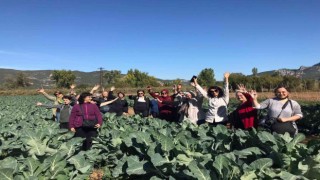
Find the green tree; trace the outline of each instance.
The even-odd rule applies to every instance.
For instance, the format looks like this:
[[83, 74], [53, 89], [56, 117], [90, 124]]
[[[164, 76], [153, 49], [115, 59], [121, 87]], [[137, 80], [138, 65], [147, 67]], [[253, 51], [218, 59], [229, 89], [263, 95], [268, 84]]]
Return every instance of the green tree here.
[[108, 71], [104, 73], [104, 77], [106, 81], [107, 84], [114, 84], [120, 80], [121, 76], [121, 71], [117, 70], [110, 70], [112, 71]]
[[236, 90], [237, 89], [237, 85], [240, 84], [244, 84], [248, 89], [248, 85], [247, 82], [248, 82], [247, 78], [244, 74], [240, 73], [232, 73], [231, 75], [230, 73], [229, 79], [229, 83], [231, 87], [232, 90]]
[[199, 84], [203, 86], [210, 86], [214, 85], [216, 81], [214, 77], [214, 70], [211, 68], [206, 68], [202, 70], [199, 74], [197, 78]]
[[21, 72], [17, 74], [15, 78], [7, 78], [5, 81], [5, 86], [9, 88], [13, 88], [26, 87], [33, 85], [32, 84], [31, 80], [23, 73]]
[[155, 86], [159, 86], [159, 84], [156, 78], [152, 76], [149, 76], [148, 73], [142, 72], [136, 69], [130, 69], [125, 77], [124, 82], [128, 83], [126, 84], [132, 87], [144, 87], [148, 85]]
[[298, 78], [293, 76], [285, 76], [283, 77], [283, 81], [282, 83], [286, 86], [290, 88], [290, 89], [294, 91], [298, 91], [302, 89], [301, 86], [302, 84], [301, 79]]
[[73, 85], [76, 78], [75, 74], [71, 71], [69, 70], [54, 70], [51, 75], [51, 79], [56, 81], [56, 86], [60, 88], [69, 88], [72, 83]]
[[27, 87], [33, 84], [31, 82], [30, 80], [24, 73], [20, 72], [16, 77], [16, 85], [19, 87]]
[[257, 76], [258, 72], [258, 70], [255, 66], [252, 70], [252, 72], [253, 76]]

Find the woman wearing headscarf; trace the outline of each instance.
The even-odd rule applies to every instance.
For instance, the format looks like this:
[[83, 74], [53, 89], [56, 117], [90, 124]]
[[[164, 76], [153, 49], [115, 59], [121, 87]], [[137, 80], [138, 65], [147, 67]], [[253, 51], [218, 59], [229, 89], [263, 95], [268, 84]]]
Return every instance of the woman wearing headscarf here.
[[169, 96], [169, 91], [166, 89], [161, 90], [160, 95], [157, 95], [151, 91], [151, 89], [149, 86], [148, 90], [149, 94], [155, 99], [158, 101], [159, 113], [159, 118], [164, 120], [171, 121], [177, 121], [176, 110], [173, 104], [173, 99], [175, 99], [171, 96]]

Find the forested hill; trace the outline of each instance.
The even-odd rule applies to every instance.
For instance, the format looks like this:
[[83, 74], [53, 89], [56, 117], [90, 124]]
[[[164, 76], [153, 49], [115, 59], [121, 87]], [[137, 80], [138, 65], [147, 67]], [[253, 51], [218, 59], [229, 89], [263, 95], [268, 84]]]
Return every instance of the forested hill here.
[[[22, 70], [6, 69], [0, 68], [0, 84], [4, 84], [8, 79], [15, 79], [18, 74], [21, 73], [25, 74], [31, 81], [33, 85], [30, 87], [35, 88], [43, 86], [44, 87], [50, 87], [54, 86], [54, 81], [50, 77], [52, 70]], [[263, 72], [259, 72], [258, 75], [268, 74], [272, 74], [276, 72], [280, 73], [282, 75], [292, 75], [304, 79], [313, 79], [320, 80], [320, 62], [310, 67], [302, 66], [297, 69], [282, 69]], [[83, 84], [90, 85], [99, 84], [100, 80], [100, 71], [86, 72], [76, 71], [72, 71], [76, 76], [76, 84]], [[172, 80], [176, 79], [178, 77], [172, 77]], [[162, 81], [167, 81], [166, 79]]]
[[281, 74], [282, 75], [290, 75], [304, 79], [311, 79], [320, 80], [320, 63], [319, 63], [310, 67], [302, 66], [300, 68], [296, 69], [282, 69], [269, 71], [263, 72], [258, 73], [258, 75], [268, 74], [272, 74], [277, 72]]
[[[8, 79], [15, 79], [18, 74], [21, 73], [25, 74], [32, 83], [31, 87], [35, 87], [35, 88], [43, 86], [44, 87], [53, 87], [55, 83], [50, 77], [53, 70], [23, 70], [5, 69], [1, 69], [0, 67], [0, 82], [1, 84], [5, 83]], [[76, 78], [76, 84], [86, 84], [90, 85], [99, 84], [100, 81], [99, 76], [100, 78], [100, 73], [99, 71], [87, 72], [75, 71], [71, 71], [75, 74]]]

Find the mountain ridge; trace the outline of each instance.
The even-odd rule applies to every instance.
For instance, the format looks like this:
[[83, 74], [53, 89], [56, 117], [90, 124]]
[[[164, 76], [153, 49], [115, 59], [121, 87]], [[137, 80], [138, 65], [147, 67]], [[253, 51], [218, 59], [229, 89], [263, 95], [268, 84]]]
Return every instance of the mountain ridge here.
[[[18, 70], [12, 69], [0, 68], [0, 83], [3, 84], [5, 83], [7, 79], [14, 79], [19, 72], [24, 73], [33, 83], [31, 87], [34, 88], [44, 87], [49, 88], [54, 87], [55, 83], [50, 77], [51, 73], [55, 70]], [[284, 68], [276, 70], [272, 70], [258, 73], [258, 75], [271, 74], [275, 73], [279, 73], [282, 75], [291, 75], [299, 78], [306, 79], [311, 79], [320, 80], [320, 63], [318, 63], [310, 67], [306, 66], [301, 66], [297, 69], [288, 69]], [[100, 80], [100, 71], [96, 71], [86, 72], [75, 70], [71, 70], [76, 76], [75, 84], [83, 84], [90, 85], [99, 84]], [[165, 80], [159, 79], [159, 81], [171, 81], [169, 80]], [[182, 81], [187, 81], [186, 79]]]

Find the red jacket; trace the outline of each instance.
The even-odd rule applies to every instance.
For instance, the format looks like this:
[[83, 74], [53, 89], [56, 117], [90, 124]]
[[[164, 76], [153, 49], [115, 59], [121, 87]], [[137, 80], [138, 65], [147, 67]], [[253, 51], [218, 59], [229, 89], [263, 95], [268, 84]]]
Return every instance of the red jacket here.
[[[162, 96], [156, 95], [153, 93], [149, 93], [153, 98], [157, 98], [161, 101], [158, 101], [158, 105], [159, 111], [160, 119], [165, 119], [170, 121], [174, 121], [175, 115], [175, 108], [173, 104], [173, 97], [168, 95], [166, 97]], [[168, 94], [168, 90], [165, 89], [161, 91], [166, 91]]]
[[244, 93], [242, 94], [246, 97], [247, 101], [240, 105], [237, 109], [238, 114], [239, 118], [242, 122], [243, 126], [244, 129], [248, 129], [253, 127], [257, 128], [258, 125], [257, 120], [257, 111], [254, 107], [253, 109], [253, 99], [250, 94], [246, 93]]

